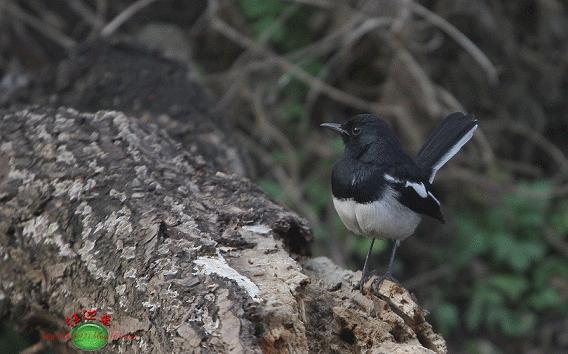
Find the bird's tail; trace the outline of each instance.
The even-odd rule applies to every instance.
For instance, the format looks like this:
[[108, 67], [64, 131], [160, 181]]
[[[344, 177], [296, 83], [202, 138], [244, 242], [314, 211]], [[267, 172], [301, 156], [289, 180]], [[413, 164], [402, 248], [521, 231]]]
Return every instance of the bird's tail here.
[[416, 160], [417, 164], [429, 173], [429, 180], [431, 184], [437, 171], [448, 161], [470, 140], [478, 126], [478, 122], [472, 115], [458, 112], [448, 115], [438, 127], [434, 130], [418, 153]]

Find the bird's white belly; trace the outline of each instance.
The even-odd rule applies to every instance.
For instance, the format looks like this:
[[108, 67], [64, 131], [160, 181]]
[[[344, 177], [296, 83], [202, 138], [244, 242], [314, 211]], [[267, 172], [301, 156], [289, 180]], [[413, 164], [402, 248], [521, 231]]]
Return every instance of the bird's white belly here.
[[333, 202], [336, 210], [345, 226], [353, 233], [370, 237], [393, 239], [401, 240], [411, 236], [421, 220], [420, 215], [414, 212], [399, 202], [395, 197], [393, 190], [388, 189], [381, 200], [364, 204], [360, 204], [351, 199], [340, 200], [334, 197]]

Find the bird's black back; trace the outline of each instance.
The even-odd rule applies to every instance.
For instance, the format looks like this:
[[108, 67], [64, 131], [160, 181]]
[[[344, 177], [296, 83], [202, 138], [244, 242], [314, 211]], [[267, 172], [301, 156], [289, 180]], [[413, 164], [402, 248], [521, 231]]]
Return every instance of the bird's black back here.
[[[358, 115], [343, 125], [344, 129], [352, 134], [348, 136], [344, 135], [345, 149], [344, 155], [335, 165], [332, 172], [332, 192], [335, 198], [342, 199], [352, 199], [359, 203], [369, 203], [379, 200], [388, 188], [392, 188], [399, 192], [399, 202], [416, 212], [431, 216], [443, 221], [439, 205], [430, 198], [421, 198], [405, 185], [406, 181], [410, 181], [424, 184], [425, 188], [430, 188], [426, 171], [416, 164], [412, 158], [404, 152], [397, 137], [386, 122], [372, 115]], [[385, 174], [394, 178], [401, 183], [385, 180]], [[360, 134], [356, 136], [352, 133], [354, 128], [360, 128]]]

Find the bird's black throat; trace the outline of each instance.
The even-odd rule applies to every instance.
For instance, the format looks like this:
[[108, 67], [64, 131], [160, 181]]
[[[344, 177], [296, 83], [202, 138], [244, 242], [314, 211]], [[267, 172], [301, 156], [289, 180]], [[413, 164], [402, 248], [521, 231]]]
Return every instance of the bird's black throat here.
[[379, 173], [383, 174], [380, 167], [373, 164], [366, 163], [346, 156], [339, 160], [334, 167], [331, 179], [333, 196], [338, 199], [352, 199], [359, 203], [370, 203], [379, 199], [383, 194], [386, 187], [384, 179], [380, 178], [372, 178]]

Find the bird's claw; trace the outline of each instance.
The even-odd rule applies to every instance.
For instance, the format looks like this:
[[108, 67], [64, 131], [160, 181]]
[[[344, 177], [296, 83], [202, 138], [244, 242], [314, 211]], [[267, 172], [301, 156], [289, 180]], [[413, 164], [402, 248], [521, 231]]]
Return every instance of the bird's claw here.
[[392, 282], [399, 283], [397, 279], [395, 279], [390, 271], [388, 271], [378, 277], [374, 280], [372, 285], [374, 289], [378, 290], [383, 281], [387, 279]]
[[376, 277], [371, 285], [372, 289], [378, 290], [383, 281], [388, 279], [388, 280], [392, 282], [399, 283], [399, 282], [392, 274], [392, 272], [388, 271], [383, 274], [379, 275], [378, 276], [377, 271], [371, 271], [366, 277], [361, 279], [359, 285], [359, 289], [362, 293], [363, 292], [363, 288], [365, 284], [370, 278], [374, 276]]

